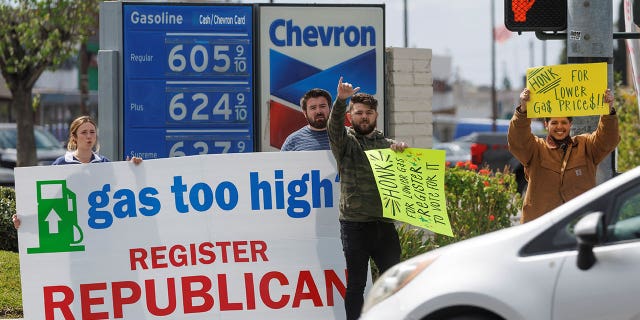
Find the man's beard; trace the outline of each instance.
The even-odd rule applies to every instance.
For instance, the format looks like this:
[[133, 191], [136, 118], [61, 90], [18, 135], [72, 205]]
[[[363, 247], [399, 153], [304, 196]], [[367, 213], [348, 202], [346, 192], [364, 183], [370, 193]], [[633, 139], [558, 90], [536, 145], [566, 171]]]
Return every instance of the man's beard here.
[[327, 125], [327, 118], [324, 117], [320, 118], [316, 117], [316, 119], [311, 119], [307, 117], [307, 120], [310, 126], [317, 129], [326, 129]]
[[374, 131], [376, 127], [377, 121], [378, 120], [374, 120], [374, 121], [365, 125], [363, 129], [362, 124], [362, 123], [357, 124], [353, 124], [353, 128], [355, 132], [361, 135], [367, 135]]

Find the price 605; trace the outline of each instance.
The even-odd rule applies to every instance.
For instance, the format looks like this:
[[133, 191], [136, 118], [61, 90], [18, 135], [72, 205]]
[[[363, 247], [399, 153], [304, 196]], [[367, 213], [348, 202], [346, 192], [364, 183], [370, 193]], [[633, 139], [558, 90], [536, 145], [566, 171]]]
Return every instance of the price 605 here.
[[230, 71], [233, 73], [247, 73], [247, 53], [244, 46], [240, 44], [232, 46], [227, 44], [223, 45], [213, 45], [213, 54], [210, 61], [210, 53], [205, 45], [197, 44], [190, 49], [186, 48], [183, 44], [173, 46], [170, 51], [168, 57], [168, 65], [170, 70], [174, 72], [183, 72], [189, 66], [195, 73], [207, 73], [212, 71], [218, 73], [225, 73]]

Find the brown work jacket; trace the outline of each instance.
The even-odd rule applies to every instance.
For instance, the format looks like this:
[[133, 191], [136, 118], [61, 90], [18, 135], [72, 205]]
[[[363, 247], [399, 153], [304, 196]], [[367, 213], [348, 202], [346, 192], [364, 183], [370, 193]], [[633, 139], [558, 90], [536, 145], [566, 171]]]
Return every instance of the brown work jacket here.
[[598, 164], [610, 153], [615, 149], [620, 139], [618, 127], [618, 119], [616, 115], [601, 115], [597, 129], [592, 133], [581, 134], [572, 137], [572, 143], [564, 150], [554, 144], [552, 139], [546, 139], [538, 137], [531, 132], [531, 119], [526, 117], [526, 113], [520, 112], [518, 107], [511, 120], [508, 133], [508, 143], [510, 152], [524, 165], [525, 178], [529, 181], [523, 204], [521, 222], [527, 222], [539, 217], [551, 210], [583, 193], [596, 185], [596, 173]]

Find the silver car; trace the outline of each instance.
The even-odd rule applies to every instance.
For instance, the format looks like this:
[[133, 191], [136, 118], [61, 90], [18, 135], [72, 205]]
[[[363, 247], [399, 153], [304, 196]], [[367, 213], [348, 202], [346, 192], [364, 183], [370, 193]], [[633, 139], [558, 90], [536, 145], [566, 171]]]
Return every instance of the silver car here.
[[[5, 186], [14, 186], [14, 178], [13, 169], [16, 165], [17, 159], [17, 152], [16, 148], [17, 142], [17, 128], [15, 123], [0, 123], [0, 185]], [[57, 158], [65, 154], [66, 150], [58, 140], [50, 133], [40, 126], [34, 126], [34, 131], [38, 165], [49, 165]]]
[[448, 162], [451, 167], [455, 166], [459, 162], [467, 162], [471, 160], [471, 155], [469, 147], [471, 143], [462, 142], [456, 141], [448, 142], [444, 142], [438, 141], [434, 136], [434, 141], [432, 149], [444, 150], [446, 156], [445, 161]]

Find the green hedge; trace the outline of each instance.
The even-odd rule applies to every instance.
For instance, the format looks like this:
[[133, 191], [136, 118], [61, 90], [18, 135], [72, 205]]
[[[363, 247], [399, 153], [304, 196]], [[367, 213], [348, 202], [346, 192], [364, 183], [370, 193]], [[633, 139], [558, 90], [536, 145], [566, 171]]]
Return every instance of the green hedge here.
[[616, 106], [619, 119], [619, 127], [621, 139], [618, 145], [617, 162], [619, 172], [625, 172], [640, 165], [640, 121], [638, 101], [635, 92], [631, 89], [626, 89], [619, 86], [616, 92]]
[[12, 215], [16, 213], [15, 192], [13, 188], [5, 187], [0, 187], [0, 250], [18, 252], [18, 245], [17, 230], [14, 228], [12, 220]]
[[19, 265], [18, 249], [17, 230], [13, 227], [12, 216], [16, 211], [15, 202], [15, 192], [13, 188], [5, 187], [0, 187], [0, 268], [3, 272], [0, 272], [0, 318], [19, 318], [23, 317]]
[[517, 216], [522, 205], [522, 197], [517, 191], [517, 183], [514, 175], [506, 169], [502, 172], [492, 172], [486, 169], [477, 170], [477, 166], [468, 163], [459, 163], [453, 168], [447, 169], [445, 176], [445, 191], [447, 199], [447, 210], [453, 231], [454, 237], [439, 235], [433, 235], [430, 242], [430, 249], [432, 249], [455, 242], [511, 226], [513, 219]]

